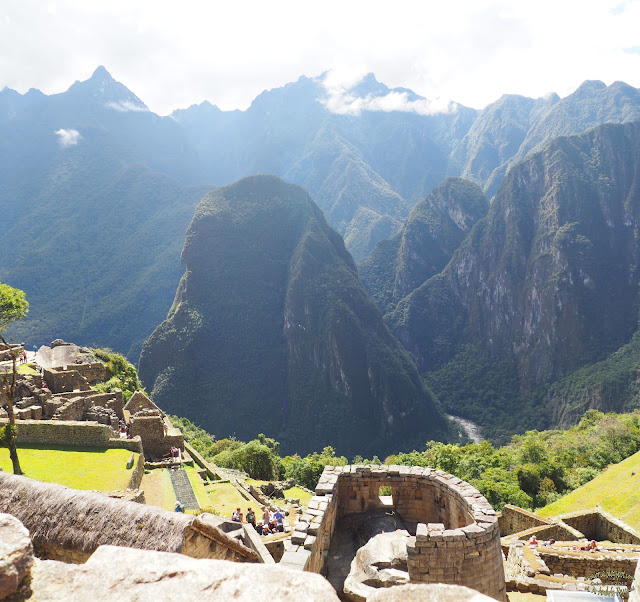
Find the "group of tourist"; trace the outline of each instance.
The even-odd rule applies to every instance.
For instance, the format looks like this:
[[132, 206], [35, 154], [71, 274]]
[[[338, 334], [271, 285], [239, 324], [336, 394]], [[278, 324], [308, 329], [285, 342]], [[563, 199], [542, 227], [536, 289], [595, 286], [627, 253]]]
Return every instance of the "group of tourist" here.
[[[284, 532], [284, 515], [281, 509], [277, 508], [275, 512], [271, 512], [265, 507], [263, 510], [262, 519], [256, 521], [256, 516], [254, 511], [249, 506], [246, 516], [246, 523], [251, 524], [260, 535], [269, 535], [275, 533]], [[232, 521], [241, 523], [244, 522], [244, 516], [239, 506], [232, 516]]]
[[536, 535], [532, 535], [528, 542], [529, 545], [533, 547], [537, 547], [538, 545], [542, 545], [546, 547], [550, 547], [554, 545], [556, 543], [554, 539], [551, 539], [541, 544], [540, 543], [535, 536]]
[[[540, 545], [547, 547], [553, 546], [557, 542], [553, 539], [548, 540], [550, 541], [541, 544], [534, 535], [532, 535], [528, 541], [528, 545], [532, 547], [536, 547]], [[580, 551], [584, 551], [595, 552], [600, 551], [595, 540], [591, 540], [591, 541], [584, 545], [579, 548]], [[574, 551], [578, 551], [578, 547], [574, 545], [571, 549]]]
[[119, 422], [119, 428], [121, 436], [124, 435], [127, 439], [131, 439], [130, 425], [127, 423], [122, 419], [120, 419]]

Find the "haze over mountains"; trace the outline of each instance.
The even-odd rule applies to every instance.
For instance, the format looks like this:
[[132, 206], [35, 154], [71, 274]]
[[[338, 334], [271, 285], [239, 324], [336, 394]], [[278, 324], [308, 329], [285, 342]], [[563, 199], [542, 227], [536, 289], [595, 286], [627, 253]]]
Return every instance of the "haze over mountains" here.
[[[301, 223], [283, 239], [277, 262], [337, 272], [350, 282], [332, 279], [319, 297], [331, 296], [366, 336], [353, 353], [360, 367], [371, 366], [373, 347], [392, 361], [390, 373], [408, 378], [399, 390], [388, 379], [350, 403], [339, 378], [313, 354], [291, 367], [291, 341], [280, 332], [277, 319], [268, 346], [283, 378], [273, 384], [267, 423], [281, 415], [283, 398], [301, 399], [291, 374], [316, 382], [324, 400], [335, 394], [355, 417], [359, 407], [373, 408], [368, 430], [381, 423], [383, 399], [392, 400], [394, 421], [410, 407], [428, 407], [431, 433], [444, 432], [440, 414], [373, 307], [361, 287], [354, 266], [393, 333], [415, 357], [430, 386], [448, 411], [478, 421], [490, 435], [575, 419], [579, 408], [617, 403], [634, 408], [632, 385], [620, 400], [592, 373], [579, 372], [623, 345], [624, 382], [633, 382], [635, 347], [630, 341], [637, 328], [637, 124], [640, 119], [640, 91], [623, 83], [584, 82], [571, 96], [533, 99], [507, 94], [481, 111], [453, 104], [441, 111], [408, 89], [391, 90], [370, 75], [342, 95], [329, 94], [322, 76], [297, 81], [259, 95], [247, 111], [222, 111], [207, 101], [161, 118], [148, 110], [143, 101], [99, 67], [88, 81], [75, 83], [67, 92], [46, 96], [34, 89], [23, 95], [5, 88], [0, 95], [0, 280], [25, 290], [32, 307], [30, 317], [8, 333], [14, 338], [43, 343], [58, 338], [111, 347], [136, 360], [145, 340], [161, 322], [140, 363], [149, 385], [169, 405], [177, 383], [166, 375], [196, 369], [198, 394], [179, 403], [202, 410], [204, 396], [213, 386], [211, 366], [190, 364], [183, 354], [204, 339], [215, 356], [218, 342], [209, 339], [211, 323], [184, 333], [174, 322], [190, 315], [181, 301], [197, 271], [185, 273], [170, 315], [166, 317], [181, 275], [180, 252], [189, 222], [193, 222], [183, 255], [188, 271], [198, 237], [218, 236], [216, 254], [234, 248], [243, 267], [264, 259], [250, 230], [220, 246], [228, 234], [220, 225], [204, 236], [200, 213], [232, 188], [205, 197], [194, 219], [197, 203], [209, 190], [255, 174], [270, 173], [303, 187], [312, 199], [289, 204], [293, 224], [303, 213], [317, 225], [307, 235]], [[246, 296], [274, 294], [268, 320], [284, 318], [291, 275], [282, 273], [274, 289], [246, 289]], [[294, 251], [305, 237], [321, 237], [333, 250], [310, 263], [294, 261]], [[293, 403], [290, 416], [305, 416], [321, 402], [303, 394], [304, 404]], [[313, 299], [317, 273], [309, 281], [294, 279], [300, 299]], [[159, 345], [158, 336], [173, 329], [184, 337]], [[393, 439], [395, 430], [380, 427], [381, 446]], [[292, 426], [277, 420], [291, 443], [297, 440]], [[326, 344], [332, 331], [319, 328], [313, 336]], [[256, 376], [254, 393], [241, 393], [254, 405], [261, 380]], [[630, 125], [605, 127], [582, 134], [609, 121]], [[265, 355], [250, 356], [262, 372]], [[247, 319], [262, 323], [268, 318], [250, 312]], [[207, 311], [222, 311], [210, 295]], [[209, 287], [220, 276], [202, 277]], [[257, 351], [256, 340], [246, 339], [247, 347]], [[587, 393], [575, 393], [589, 379]], [[327, 222], [316, 215], [315, 201]]]

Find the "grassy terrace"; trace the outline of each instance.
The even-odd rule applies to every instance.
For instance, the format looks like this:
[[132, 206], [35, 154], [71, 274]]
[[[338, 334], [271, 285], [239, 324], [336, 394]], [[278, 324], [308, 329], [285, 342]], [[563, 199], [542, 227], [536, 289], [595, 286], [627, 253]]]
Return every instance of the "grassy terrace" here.
[[627, 523], [636, 529], [640, 530], [640, 451], [618, 464], [608, 467], [605, 471], [589, 482], [553, 503], [537, 511], [542, 516], [552, 516], [575, 511], [593, 509], [598, 504], [605, 510]]
[[[45, 446], [28, 445], [19, 447], [18, 452], [21, 467], [25, 475], [36, 480], [64, 485], [73, 489], [109, 491], [126, 489], [131, 476], [131, 471], [126, 469], [126, 463], [132, 452], [124, 449], [105, 449], [89, 447], [85, 448], [49, 445]], [[7, 473], [12, 471], [8, 449], [0, 447], [0, 465]]]

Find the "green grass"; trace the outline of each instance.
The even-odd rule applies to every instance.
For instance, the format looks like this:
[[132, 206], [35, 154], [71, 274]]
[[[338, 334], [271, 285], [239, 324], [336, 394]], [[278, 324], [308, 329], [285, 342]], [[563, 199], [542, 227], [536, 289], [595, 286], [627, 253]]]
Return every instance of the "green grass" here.
[[160, 468], [145, 472], [141, 486], [145, 493], [146, 504], [162, 508], [166, 510], [174, 511], [176, 499], [170, 479], [168, 471], [164, 468]]
[[17, 370], [18, 374], [29, 375], [37, 375], [38, 373], [32, 366], [32, 364], [23, 364], [18, 366]]
[[624, 521], [636, 529], [640, 529], [640, 451], [621, 462], [608, 467], [605, 471], [589, 482], [553, 503], [544, 507], [537, 511], [541, 516], [553, 516], [576, 511], [592, 509], [598, 504], [605, 510]]
[[[90, 490], [94, 489], [102, 491], [123, 490], [127, 488], [131, 475], [131, 470], [126, 470], [126, 463], [132, 452], [122, 449], [85, 448], [64, 446], [30, 446], [19, 446], [18, 453], [21, 467], [25, 475], [36, 480], [64, 485], [75, 489]], [[12, 467], [7, 448], [0, 448], [0, 465], [5, 471], [12, 472]]]
[[312, 494], [299, 487], [293, 487], [284, 491], [285, 498], [299, 498], [301, 505], [307, 507], [311, 499]]
[[[242, 509], [243, 514], [246, 514], [247, 508], [250, 504], [231, 483], [219, 483], [214, 483], [205, 486], [210, 502], [206, 505], [214, 507], [218, 515], [230, 518], [237, 507]], [[253, 507], [253, 509], [258, 515], [259, 509]]]

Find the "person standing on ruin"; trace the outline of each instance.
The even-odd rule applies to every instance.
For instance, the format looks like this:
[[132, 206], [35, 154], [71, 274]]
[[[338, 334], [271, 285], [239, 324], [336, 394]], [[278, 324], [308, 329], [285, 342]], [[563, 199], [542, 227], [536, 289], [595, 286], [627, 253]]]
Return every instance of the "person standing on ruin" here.
[[247, 523], [252, 525], [255, 529], [256, 526], [255, 521], [255, 514], [249, 506], [247, 510], [246, 519]]

